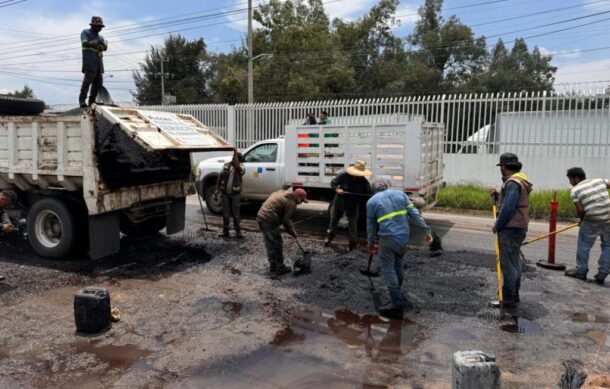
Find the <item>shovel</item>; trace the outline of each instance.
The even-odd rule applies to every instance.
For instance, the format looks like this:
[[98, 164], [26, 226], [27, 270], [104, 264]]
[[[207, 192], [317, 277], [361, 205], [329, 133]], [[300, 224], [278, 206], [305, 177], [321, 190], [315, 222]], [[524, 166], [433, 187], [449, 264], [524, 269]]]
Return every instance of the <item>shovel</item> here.
[[373, 271], [370, 270], [372, 262], [373, 256], [374, 255], [369, 255], [368, 265], [366, 269], [365, 268], [361, 268], [359, 269], [361, 274], [368, 277], [377, 277], [379, 276], [379, 272]]
[[293, 265], [296, 274], [303, 274], [311, 272], [312, 256], [311, 252], [304, 249], [297, 238], [295, 236], [295, 240], [301, 252], [302, 252], [303, 258], [297, 260]]
[[116, 105], [113, 100], [111, 96], [107, 90], [104, 86], [101, 86], [98, 91], [98, 95], [97, 95], [95, 103], [101, 105], [112, 105], [112, 106]]

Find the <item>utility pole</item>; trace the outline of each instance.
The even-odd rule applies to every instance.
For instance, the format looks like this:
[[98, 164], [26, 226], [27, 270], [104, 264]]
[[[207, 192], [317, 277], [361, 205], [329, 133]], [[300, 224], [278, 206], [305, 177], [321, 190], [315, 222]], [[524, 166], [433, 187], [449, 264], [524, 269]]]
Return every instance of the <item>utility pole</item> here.
[[254, 104], [253, 87], [253, 42], [252, 19], [252, 0], [248, 0], [248, 104]]
[[161, 59], [161, 105], [164, 105], [165, 99], [165, 87], [164, 78], [165, 80], [164, 64], [165, 62], [169, 62], [169, 58], [163, 57]]

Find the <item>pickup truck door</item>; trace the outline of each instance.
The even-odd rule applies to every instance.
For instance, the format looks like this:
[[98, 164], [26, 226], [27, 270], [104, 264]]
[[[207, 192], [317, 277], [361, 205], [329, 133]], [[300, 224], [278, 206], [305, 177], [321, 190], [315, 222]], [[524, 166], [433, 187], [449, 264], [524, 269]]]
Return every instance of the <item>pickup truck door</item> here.
[[281, 175], [280, 162], [281, 158], [279, 144], [272, 141], [268, 143], [263, 143], [249, 150], [244, 156], [244, 161], [245, 173], [243, 181], [243, 192], [250, 198], [260, 200], [266, 199], [270, 193], [280, 189], [280, 173]]

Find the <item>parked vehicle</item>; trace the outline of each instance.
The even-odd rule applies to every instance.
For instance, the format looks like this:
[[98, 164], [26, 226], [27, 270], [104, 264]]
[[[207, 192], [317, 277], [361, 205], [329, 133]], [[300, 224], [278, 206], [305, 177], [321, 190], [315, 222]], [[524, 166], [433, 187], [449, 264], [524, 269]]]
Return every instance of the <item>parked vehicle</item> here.
[[232, 150], [231, 146], [189, 115], [94, 105], [88, 110], [75, 110], [59, 114], [45, 114], [34, 116], [0, 116], [0, 189], [11, 189], [17, 191], [21, 205], [27, 210], [27, 230], [30, 244], [39, 255], [52, 258], [62, 258], [77, 250], [88, 252], [93, 259], [116, 253], [119, 249], [120, 232], [133, 236], [147, 236], [165, 228], [169, 235], [184, 229], [185, 199], [192, 181], [190, 152], [198, 150]]
[[[335, 194], [330, 187], [331, 179], [356, 160], [364, 160], [373, 173], [371, 180], [387, 179], [394, 188], [400, 188], [410, 195], [420, 207], [434, 205], [436, 193], [443, 183], [443, 146], [444, 128], [442, 124], [425, 122], [423, 117], [403, 115], [402, 121], [384, 124], [363, 121], [359, 124], [325, 125], [319, 126], [288, 125], [285, 129], [285, 137], [266, 140], [256, 143], [244, 151], [244, 164], [246, 172], [244, 176], [242, 198], [250, 201], [261, 202], [278, 189], [293, 187], [301, 187], [307, 190], [309, 199], [331, 201]], [[203, 160], [197, 167], [197, 183], [199, 192], [212, 212], [220, 213], [222, 209], [221, 202], [213, 196], [216, 180], [224, 163], [230, 161], [231, 155]]]

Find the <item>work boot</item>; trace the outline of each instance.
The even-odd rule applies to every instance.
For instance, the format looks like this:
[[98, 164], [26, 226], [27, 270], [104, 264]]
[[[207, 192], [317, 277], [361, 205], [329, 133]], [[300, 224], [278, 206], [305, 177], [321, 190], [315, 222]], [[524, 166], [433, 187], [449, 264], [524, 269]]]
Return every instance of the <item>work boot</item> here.
[[327, 233], [327, 234], [324, 245], [326, 246], [324, 247], [328, 247], [334, 238], [335, 234], [328, 232]]
[[606, 282], [605, 281], [606, 276], [601, 276], [599, 273], [594, 276], [594, 278], [595, 282], [600, 285], [602, 285]]
[[224, 230], [217, 236], [220, 238], [229, 238], [230, 236], [230, 234], [228, 230]]
[[280, 277], [281, 275], [289, 273], [292, 271], [291, 267], [287, 266], [282, 263], [280, 264], [275, 264], [275, 266], [270, 267], [274, 269], [274, 270], [270, 272], [270, 276], [272, 279], [276, 279]]
[[583, 280], [583, 281], [587, 279], [586, 274], [584, 274], [580, 272], [578, 272], [576, 268], [574, 268], [566, 271], [564, 272], [565, 276], [566, 276], [578, 279]]
[[235, 237], [238, 239], [244, 239], [244, 236], [242, 234], [240, 229], [236, 229], [236, 233]]
[[493, 300], [488, 303], [488, 307], [495, 308], [504, 308], [509, 309], [516, 308], [518, 303], [514, 301], [505, 301], [501, 304], [499, 300]]
[[403, 316], [403, 307], [398, 305], [396, 305], [390, 302], [390, 303], [384, 305], [379, 308], [379, 314], [384, 317], [391, 319], [402, 320]]
[[4, 281], [5, 280], [5, 276], [1, 275], [0, 276], [0, 281]]

